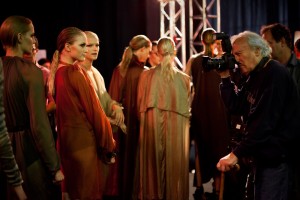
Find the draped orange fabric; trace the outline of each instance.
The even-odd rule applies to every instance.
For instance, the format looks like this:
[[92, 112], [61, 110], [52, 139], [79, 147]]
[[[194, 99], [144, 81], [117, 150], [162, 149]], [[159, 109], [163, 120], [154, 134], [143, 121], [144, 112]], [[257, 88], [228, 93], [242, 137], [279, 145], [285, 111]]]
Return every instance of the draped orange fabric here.
[[65, 180], [61, 191], [69, 193], [71, 199], [101, 199], [101, 176], [103, 175], [99, 167], [99, 158], [97, 152], [99, 147], [103, 148], [108, 151], [113, 151], [115, 147], [110, 124], [101, 106], [99, 101], [86, 73], [79, 66], [63, 66], [57, 70], [55, 78], [55, 99], [57, 106], [56, 114], [57, 118], [58, 139], [57, 144], [58, 150], [61, 157], [62, 166], [65, 176]]

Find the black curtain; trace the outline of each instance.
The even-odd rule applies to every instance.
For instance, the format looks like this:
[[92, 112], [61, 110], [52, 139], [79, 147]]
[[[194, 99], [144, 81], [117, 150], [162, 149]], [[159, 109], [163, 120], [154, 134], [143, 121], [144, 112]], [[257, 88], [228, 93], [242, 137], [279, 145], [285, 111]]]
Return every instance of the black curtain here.
[[[39, 41], [41, 49], [46, 49], [48, 58], [52, 58], [53, 53], [56, 48], [56, 37], [62, 29], [68, 26], [75, 26], [84, 30], [90, 30], [97, 33], [101, 41], [99, 58], [94, 64], [102, 74], [108, 87], [113, 68], [119, 63], [124, 49], [128, 44], [131, 38], [138, 34], [146, 34], [152, 41], [160, 38], [160, 3], [156, 0], [87, 0], [83, 1], [75, 0], [53, 0], [41, 1], [35, 4], [31, 1], [17, 0], [6, 0], [2, 2], [0, 9], [0, 22], [10, 15], [23, 15], [32, 19], [35, 27], [35, 31]], [[276, 22], [282, 23], [288, 26], [293, 34], [295, 30], [300, 30], [300, 1], [286, 0], [221, 0], [221, 30], [227, 34], [232, 35], [245, 30], [250, 30], [259, 33], [260, 27], [265, 24]], [[187, 17], [186, 30], [188, 36], [188, 0], [186, 0], [186, 19]], [[4, 55], [2, 48], [0, 48], [0, 56]], [[187, 43], [187, 50], [189, 48]], [[187, 58], [189, 57], [187, 51]]]
[[295, 31], [300, 29], [300, 1], [293, 2], [290, 0], [242, 0], [221, 0], [221, 23], [222, 31], [226, 32], [230, 35], [246, 30], [250, 30], [258, 33], [262, 25], [278, 22], [283, 24], [287, 26], [291, 29], [292, 35]]

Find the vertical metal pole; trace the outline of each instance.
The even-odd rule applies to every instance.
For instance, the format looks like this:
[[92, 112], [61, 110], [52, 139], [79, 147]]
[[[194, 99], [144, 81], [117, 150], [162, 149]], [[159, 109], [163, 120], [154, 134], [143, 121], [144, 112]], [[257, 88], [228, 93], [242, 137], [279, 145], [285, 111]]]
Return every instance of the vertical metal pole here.
[[[178, 53], [176, 58], [175, 59], [177, 65], [180, 69], [184, 70], [185, 65], [186, 61], [186, 32], [185, 27], [186, 29], [185, 20], [185, 5], [184, 0], [167, 0], [165, 1], [161, 1], [160, 4], [161, 11], [160, 32], [161, 37], [166, 36], [167, 36], [173, 39], [176, 43], [177, 53]], [[166, 28], [166, 24], [168, 25]]]
[[190, 57], [194, 54], [198, 53], [196, 47], [202, 46], [202, 43], [200, 41], [200, 37], [201, 33], [205, 28], [212, 27], [211, 22], [215, 21], [216, 19], [216, 27], [213, 28], [220, 33], [221, 29], [220, 0], [189, 0], [189, 28], [190, 32], [189, 37], [190, 51]]

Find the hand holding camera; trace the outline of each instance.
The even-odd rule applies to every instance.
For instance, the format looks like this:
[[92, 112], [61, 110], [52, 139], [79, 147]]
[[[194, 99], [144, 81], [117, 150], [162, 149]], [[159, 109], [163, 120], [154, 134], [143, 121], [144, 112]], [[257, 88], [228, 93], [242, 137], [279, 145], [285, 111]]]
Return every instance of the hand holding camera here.
[[232, 48], [230, 40], [228, 35], [222, 32], [220, 33], [214, 33], [213, 36], [213, 40], [221, 40], [222, 46], [224, 53], [221, 58], [212, 58], [207, 56], [203, 56], [203, 59], [202, 64], [204, 71], [209, 71], [214, 69], [218, 71], [219, 72], [226, 71], [232, 69], [234, 69], [236, 66], [236, 61], [234, 57], [231, 53]]

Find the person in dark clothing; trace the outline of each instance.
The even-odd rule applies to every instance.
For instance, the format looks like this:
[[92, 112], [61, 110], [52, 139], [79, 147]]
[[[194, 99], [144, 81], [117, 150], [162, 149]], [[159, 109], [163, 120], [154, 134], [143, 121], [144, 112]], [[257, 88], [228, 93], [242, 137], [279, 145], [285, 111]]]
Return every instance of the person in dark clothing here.
[[[27, 197], [23, 189], [22, 185], [23, 181], [21, 173], [16, 162], [11, 143], [7, 130], [5, 119], [3, 100], [3, 86], [4, 82], [3, 71], [2, 59], [0, 57], [0, 171], [1, 169], [0, 176], [0, 180], [2, 177], [2, 172], [4, 173], [10, 186], [12, 187], [16, 194], [19, 200], [23, 200], [27, 199]], [[5, 194], [6, 186], [1, 184], [2, 179], [0, 182], [0, 199], [7, 199]]]
[[121, 87], [121, 94], [120, 101], [124, 107], [125, 122], [127, 129], [127, 133], [125, 136], [124, 140], [121, 141], [120, 148], [120, 157], [122, 158], [121, 165], [122, 169], [121, 186], [121, 199], [125, 200], [132, 199], [133, 191], [138, 188], [134, 188], [134, 180], [133, 180], [136, 168], [137, 163], [137, 148], [139, 137], [139, 123], [137, 105], [137, 88], [140, 75], [145, 68], [146, 70], [145, 64], [152, 46], [150, 39], [144, 35], [136, 35], [130, 40], [129, 45], [125, 50], [124, 55], [124, 59], [130, 61], [128, 65], [123, 70], [126, 72]]
[[195, 144], [195, 172], [194, 185], [196, 189], [194, 196], [196, 200], [200, 199], [201, 200], [205, 198], [203, 192], [203, 184], [209, 182], [213, 177], [213, 193], [209, 196], [214, 196], [217, 198], [220, 186], [220, 172], [215, 167], [215, 165], [221, 156], [228, 153], [228, 146], [230, 141], [229, 122], [228, 124], [227, 112], [219, 92], [219, 88], [220, 78], [218, 74], [215, 70], [206, 71], [202, 63], [203, 61], [203, 56], [216, 57], [213, 53], [214, 49], [214, 42], [213, 35], [216, 31], [210, 27], [202, 31], [201, 38], [204, 48], [202, 52], [194, 55], [188, 61], [185, 72], [192, 77], [193, 93], [193, 97], [191, 105], [191, 124], [190, 129], [191, 139]]
[[279, 61], [281, 64], [285, 65], [290, 72], [292, 76], [296, 82], [299, 93], [300, 93], [300, 61], [296, 56], [295, 52], [293, 51], [294, 47], [292, 40], [291, 34], [289, 28], [279, 23], [275, 23], [266, 26], [262, 26], [262, 27], [260, 31], [261, 35], [268, 43], [272, 49], [272, 51], [271, 55], [272, 59]]
[[[45, 88], [44, 88], [42, 71], [36, 67], [34, 63], [23, 58], [23, 54], [31, 54], [35, 36], [34, 26], [30, 19], [22, 16], [10, 16], [1, 24], [0, 31], [0, 38], [6, 54], [2, 59], [3, 63], [4, 85], [3, 97], [5, 113], [5, 120], [16, 160], [24, 180], [23, 187], [28, 199], [33, 199], [44, 200], [53, 199], [53, 182], [60, 182], [65, 178], [60, 168], [60, 160], [56, 150], [50, 126], [46, 112], [45, 99]], [[8, 199], [13, 195], [9, 190]]]
[[280, 63], [270, 58], [271, 49], [265, 40], [255, 32], [245, 31], [237, 35], [231, 37], [232, 48], [232, 52], [242, 73], [248, 77], [240, 90], [235, 90], [235, 84], [231, 80], [229, 70], [219, 71], [221, 79], [220, 91], [224, 102], [230, 113], [242, 115], [245, 126], [243, 138], [229, 154], [221, 158], [216, 166], [219, 170], [224, 172], [232, 169], [245, 158], [251, 158], [253, 164], [254, 178], [254, 200], [262, 200], [266, 199], [271, 200], [279, 199], [286, 200], [297, 199], [293, 196], [293, 177], [295, 172], [296, 160], [296, 147], [299, 142], [300, 100], [296, 85], [288, 70]]

